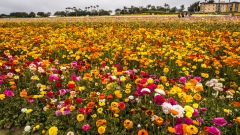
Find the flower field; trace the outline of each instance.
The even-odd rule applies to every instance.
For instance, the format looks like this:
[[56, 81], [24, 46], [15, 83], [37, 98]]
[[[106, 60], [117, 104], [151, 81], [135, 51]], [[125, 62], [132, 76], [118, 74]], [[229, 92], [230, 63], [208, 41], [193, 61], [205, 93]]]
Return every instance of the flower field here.
[[240, 135], [240, 19], [227, 17], [197, 17], [178, 19], [177, 17], [141, 16], [131, 17], [98, 17], [35, 19], [0, 19], [0, 129], [8, 130], [6, 134], [12, 135], [17, 127], [23, 127], [22, 135], [38, 134], [49, 135], [133, 135], [195, 135]]

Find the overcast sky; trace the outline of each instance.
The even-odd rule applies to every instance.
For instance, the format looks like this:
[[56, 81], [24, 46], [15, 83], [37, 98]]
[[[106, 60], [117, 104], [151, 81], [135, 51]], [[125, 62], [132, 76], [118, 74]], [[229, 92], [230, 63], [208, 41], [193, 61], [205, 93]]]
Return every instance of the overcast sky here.
[[[28, 13], [32, 11], [36, 13], [41, 11], [44, 12], [50, 12], [53, 14], [57, 11], [64, 11], [66, 7], [74, 7], [83, 9], [92, 5], [92, 6], [99, 5], [99, 9], [111, 10], [113, 11], [117, 8], [121, 8], [122, 10], [123, 6], [125, 6], [130, 7], [131, 5], [139, 7], [139, 6], [143, 6], [145, 7], [149, 4], [156, 6], [164, 6], [164, 2], [170, 5], [170, 8], [176, 6], [178, 9], [183, 3], [185, 7], [185, 10], [191, 4], [199, 0], [0, 0], [0, 14], [4, 13], [8, 14], [12, 12], [26, 12]], [[202, 2], [205, 0], [200, 0], [198, 1]], [[234, 0], [239, 2], [240, 0]], [[229, 0], [224, 0], [227, 1]]]

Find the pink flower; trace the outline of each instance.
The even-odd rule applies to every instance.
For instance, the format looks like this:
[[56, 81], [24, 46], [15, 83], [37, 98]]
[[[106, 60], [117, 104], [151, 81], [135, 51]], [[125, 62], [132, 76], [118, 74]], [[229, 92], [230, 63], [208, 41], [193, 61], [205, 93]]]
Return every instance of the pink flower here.
[[192, 115], [195, 116], [199, 115], [199, 111], [196, 109], [194, 109], [194, 111]]
[[220, 132], [216, 127], [212, 126], [208, 128], [208, 133], [210, 133], [212, 135], [221, 135]]
[[78, 81], [82, 78], [80, 77], [79, 77], [74, 74], [70, 77], [72, 81]]
[[187, 81], [185, 77], [180, 77], [179, 82], [182, 83], [186, 83], [186, 81]]
[[220, 117], [216, 118], [214, 118], [213, 121], [214, 124], [218, 126], [222, 127], [227, 124], [227, 122], [224, 118]]
[[163, 96], [159, 95], [155, 95], [157, 96], [154, 96], [154, 103], [156, 103], [158, 105], [162, 105], [163, 104], [165, 100]]
[[182, 124], [178, 124], [174, 126], [174, 128], [176, 131], [175, 135], [176, 134], [179, 135], [183, 134], [183, 128]]
[[78, 63], [75, 61], [74, 60], [71, 64], [72, 67], [77, 67]]
[[52, 81], [56, 81], [60, 79], [57, 74], [52, 74], [49, 76], [49, 80]]
[[201, 80], [201, 77], [197, 76], [193, 78], [195, 79], [199, 82], [201, 82], [202, 78]]
[[14, 94], [12, 90], [6, 90], [2, 93], [4, 94], [8, 97], [10, 97], [14, 96]]
[[143, 78], [140, 82], [141, 84], [145, 84], [147, 82], [147, 78]]
[[207, 111], [209, 109], [205, 108], [200, 108], [201, 111]]
[[85, 124], [82, 126], [82, 130], [86, 131], [90, 129], [90, 125], [89, 124]]
[[82, 103], [82, 98], [78, 98], [80, 97], [76, 98], [76, 103]]

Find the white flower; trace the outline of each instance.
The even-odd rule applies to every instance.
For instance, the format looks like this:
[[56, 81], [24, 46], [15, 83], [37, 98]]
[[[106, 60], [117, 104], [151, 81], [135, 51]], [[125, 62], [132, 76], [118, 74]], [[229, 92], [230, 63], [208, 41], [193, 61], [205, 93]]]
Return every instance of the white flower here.
[[139, 128], [142, 126], [139, 124], [136, 126]]
[[66, 134], [69, 135], [74, 135], [74, 132], [70, 131]]
[[154, 115], [151, 117], [151, 121], [156, 121], [154, 120], [158, 118], [158, 116], [156, 115]]
[[105, 102], [105, 99], [99, 99], [99, 102]]
[[175, 119], [175, 117], [180, 118], [185, 116], [182, 114], [186, 113], [184, 112], [185, 110], [182, 106], [178, 105], [173, 105], [171, 109], [172, 110], [176, 111], [179, 113], [177, 114], [176, 115], [171, 113], [171, 114]]
[[214, 90], [219, 91], [223, 91], [223, 88], [221, 87], [213, 87]]
[[217, 83], [213, 86], [218, 87], [223, 87], [223, 84], [221, 83]]
[[115, 80], [118, 78], [115, 76], [111, 76], [112, 79]]
[[130, 95], [128, 98], [131, 100], [135, 99], [134, 98], [134, 96]]
[[31, 129], [31, 127], [29, 126], [25, 126], [24, 130], [25, 132], [29, 132]]
[[143, 88], [141, 91], [142, 94], [144, 92], [151, 93], [150, 89], [146, 88]]
[[22, 108], [21, 111], [23, 113], [25, 113], [27, 110], [27, 108]]
[[109, 66], [105, 66], [104, 69], [106, 70], [110, 69]]
[[171, 110], [172, 106], [170, 103], [164, 102], [162, 105], [162, 109], [165, 114], [169, 114], [170, 110]]
[[166, 95], [165, 91], [161, 89], [155, 89], [154, 91], [159, 94], [162, 95]]
[[55, 98], [51, 99], [52, 104], [53, 103], [57, 102], [57, 99], [53, 99]]

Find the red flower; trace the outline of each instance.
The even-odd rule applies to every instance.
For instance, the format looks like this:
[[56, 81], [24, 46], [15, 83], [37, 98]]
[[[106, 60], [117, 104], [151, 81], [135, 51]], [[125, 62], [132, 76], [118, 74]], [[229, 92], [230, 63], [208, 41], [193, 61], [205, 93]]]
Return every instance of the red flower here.
[[76, 101], [76, 103], [82, 103], [82, 98], [77, 98]]
[[64, 102], [65, 106], [70, 104], [71, 102], [71, 100], [70, 99], [66, 99]]
[[53, 96], [53, 92], [47, 92], [46, 95], [48, 98], [52, 98]]
[[159, 95], [155, 95], [157, 96], [154, 96], [154, 102], [159, 105], [162, 105], [163, 104], [165, 100], [163, 96]]
[[118, 104], [118, 108], [121, 110], [123, 110], [125, 107], [125, 103], [123, 102], [119, 102]]

